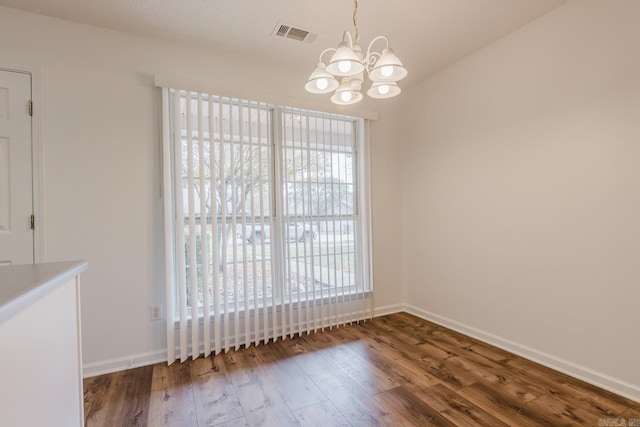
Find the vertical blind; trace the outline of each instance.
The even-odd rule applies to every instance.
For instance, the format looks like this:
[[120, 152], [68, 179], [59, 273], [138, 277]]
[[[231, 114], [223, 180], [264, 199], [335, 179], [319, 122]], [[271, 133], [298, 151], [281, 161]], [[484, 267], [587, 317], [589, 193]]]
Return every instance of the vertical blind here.
[[166, 249], [168, 362], [235, 349], [241, 346], [264, 343], [370, 318], [372, 306], [365, 155], [362, 120], [349, 117], [188, 91], [163, 88], [164, 180]]

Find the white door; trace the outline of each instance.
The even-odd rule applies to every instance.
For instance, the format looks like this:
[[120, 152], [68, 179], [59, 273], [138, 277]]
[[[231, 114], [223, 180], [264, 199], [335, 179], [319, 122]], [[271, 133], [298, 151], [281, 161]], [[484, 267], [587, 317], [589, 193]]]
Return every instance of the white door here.
[[32, 163], [32, 147], [30, 106], [31, 94], [31, 74], [0, 70], [0, 265], [28, 264], [34, 262], [34, 236], [31, 219], [33, 211]]

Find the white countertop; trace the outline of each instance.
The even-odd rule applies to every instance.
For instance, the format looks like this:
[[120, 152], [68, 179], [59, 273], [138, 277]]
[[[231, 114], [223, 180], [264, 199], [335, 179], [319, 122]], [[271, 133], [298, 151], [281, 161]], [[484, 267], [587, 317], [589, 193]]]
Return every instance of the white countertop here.
[[70, 261], [66, 262], [60, 262], [7, 266], [0, 267], [0, 323], [9, 318], [30, 304], [46, 295], [59, 286], [86, 270], [88, 266], [87, 261]]

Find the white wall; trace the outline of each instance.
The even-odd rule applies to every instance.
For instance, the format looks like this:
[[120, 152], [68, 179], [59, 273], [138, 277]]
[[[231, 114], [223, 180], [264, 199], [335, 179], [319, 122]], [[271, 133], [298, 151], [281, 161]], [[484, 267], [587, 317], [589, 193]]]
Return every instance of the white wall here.
[[507, 347], [640, 400], [639, 340], [640, 308], [640, 1], [574, 0], [413, 87], [402, 100], [403, 135], [402, 168], [404, 235], [403, 241], [406, 299], [414, 312]]
[[[229, 92], [237, 91], [305, 98], [303, 86], [306, 75], [286, 74], [281, 70], [204, 51], [77, 24], [0, 7], [0, 67], [33, 67], [42, 71], [45, 105], [36, 105], [36, 113], [44, 112], [46, 248], [48, 261], [82, 259], [89, 261], [89, 270], [82, 276], [83, 356], [89, 372], [126, 367], [132, 358], [134, 365], [165, 357], [165, 323], [150, 321], [149, 305], [164, 303], [163, 203], [161, 199], [161, 126], [159, 90], [153, 86], [153, 75], [159, 73], [212, 83]], [[401, 303], [399, 263], [400, 229], [397, 224], [400, 196], [397, 191], [399, 180], [399, 140], [395, 137], [397, 108], [386, 106], [379, 121], [372, 124], [373, 200], [376, 307], [384, 307]], [[383, 103], [368, 106], [372, 110]]]

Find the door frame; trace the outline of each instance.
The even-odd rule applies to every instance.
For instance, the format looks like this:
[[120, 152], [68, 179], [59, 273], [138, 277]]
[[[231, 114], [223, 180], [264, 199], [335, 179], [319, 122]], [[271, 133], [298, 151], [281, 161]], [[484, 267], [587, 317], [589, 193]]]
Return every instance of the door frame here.
[[44, 181], [44, 139], [43, 124], [45, 118], [43, 68], [36, 66], [27, 66], [23, 64], [9, 64], [2, 62], [0, 66], [0, 71], [5, 71], [31, 75], [31, 98], [33, 105], [33, 114], [31, 118], [32, 169], [33, 215], [35, 216], [33, 245], [34, 249], [34, 262], [38, 263], [45, 262], [47, 258], [45, 250], [45, 211], [44, 194], [45, 190]]

